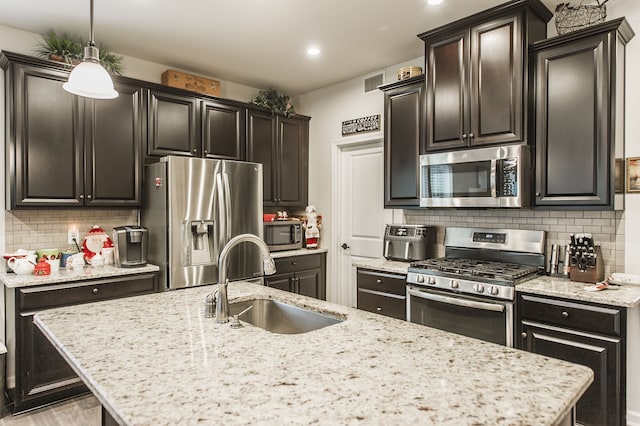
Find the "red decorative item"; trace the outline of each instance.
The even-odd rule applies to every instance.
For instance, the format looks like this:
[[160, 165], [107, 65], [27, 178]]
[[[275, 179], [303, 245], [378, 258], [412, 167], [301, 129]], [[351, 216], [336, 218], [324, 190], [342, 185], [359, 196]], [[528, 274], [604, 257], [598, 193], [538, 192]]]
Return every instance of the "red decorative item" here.
[[102, 251], [103, 248], [115, 247], [112, 241], [102, 228], [97, 225], [94, 225], [84, 238], [82, 246], [82, 250], [84, 254], [84, 258], [89, 264], [92, 257], [96, 254]]
[[51, 267], [49, 263], [43, 258], [42, 258], [35, 267], [34, 270], [34, 275], [39, 275], [41, 276], [46, 275], [50, 275], [51, 271]]

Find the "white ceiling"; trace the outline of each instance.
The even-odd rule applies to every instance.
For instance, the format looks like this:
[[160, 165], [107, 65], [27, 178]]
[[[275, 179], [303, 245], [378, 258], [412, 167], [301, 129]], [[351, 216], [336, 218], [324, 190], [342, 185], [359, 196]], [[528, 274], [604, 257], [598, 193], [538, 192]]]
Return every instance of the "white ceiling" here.
[[[107, 45], [114, 52], [257, 88], [276, 87], [291, 96], [303, 93], [423, 56], [423, 45], [416, 35], [444, 24], [505, 2], [505, 0], [445, 0], [440, 6], [430, 6], [423, 0], [95, 0], [94, 19], [95, 42]], [[2, 0], [0, 4], [0, 24], [36, 33], [44, 33], [51, 29], [69, 32], [89, 39], [89, 0]], [[322, 50], [318, 57], [307, 57], [306, 50], [311, 44]], [[561, 0], [543, 0], [550, 10]]]

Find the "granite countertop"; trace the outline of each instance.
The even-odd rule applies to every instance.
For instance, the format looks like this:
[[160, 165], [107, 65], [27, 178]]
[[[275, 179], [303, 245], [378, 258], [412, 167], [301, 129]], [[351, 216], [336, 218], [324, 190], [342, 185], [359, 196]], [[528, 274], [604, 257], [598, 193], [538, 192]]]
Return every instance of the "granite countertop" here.
[[628, 284], [617, 286], [612, 286], [608, 289], [594, 292], [587, 291], [583, 288], [589, 285], [589, 283], [578, 282], [563, 278], [558, 278], [546, 276], [541, 277], [516, 285], [516, 291], [522, 293], [526, 293], [559, 297], [573, 300], [605, 304], [609, 305], [625, 307], [634, 307], [640, 305], [640, 285]]
[[407, 274], [410, 262], [393, 261], [382, 258], [376, 259], [362, 259], [354, 260], [352, 264], [353, 266], [358, 267], [365, 268], [382, 271], [403, 274]]
[[299, 256], [315, 254], [320, 253], [325, 253], [329, 250], [323, 248], [313, 249], [302, 248], [300, 249], [280, 251], [271, 252], [270, 254], [272, 258], [279, 258], [293, 256]]
[[148, 263], [146, 266], [131, 268], [119, 268], [114, 266], [108, 265], [100, 267], [85, 266], [82, 270], [73, 270], [69, 271], [64, 268], [60, 268], [58, 272], [43, 276], [29, 275], [20, 275], [13, 273], [0, 273], [0, 282], [7, 288], [17, 288], [41, 285], [105, 278], [153, 272], [159, 271], [159, 267]]
[[220, 424], [431, 424], [435, 425], [502, 424], [555, 424], [576, 402], [594, 378], [592, 371], [586, 367], [298, 295], [244, 282], [234, 282], [228, 288], [231, 301], [256, 298], [271, 298], [342, 318], [343, 322], [307, 333], [292, 335], [274, 334], [250, 325], [236, 330], [203, 316], [203, 298], [213, 290], [212, 286], [189, 288], [110, 301], [47, 310], [36, 315], [36, 323], [56, 346], [117, 422], [128, 425]]

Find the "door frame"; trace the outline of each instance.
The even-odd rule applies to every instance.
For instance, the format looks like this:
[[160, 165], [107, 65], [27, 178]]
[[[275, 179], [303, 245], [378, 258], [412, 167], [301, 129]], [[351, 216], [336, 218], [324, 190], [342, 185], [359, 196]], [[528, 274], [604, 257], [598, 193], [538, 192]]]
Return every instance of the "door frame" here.
[[378, 147], [383, 148], [384, 144], [384, 136], [383, 132], [377, 132], [364, 135], [352, 137], [348, 139], [341, 139], [332, 141], [331, 160], [331, 174], [334, 178], [332, 180], [331, 197], [332, 206], [331, 211], [332, 222], [331, 237], [332, 242], [328, 254], [330, 259], [336, 260], [327, 264], [331, 265], [327, 290], [327, 300], [331, 300], [339, 304], [345, 304], [345, 301], [340, 290], [340, 272], [342, 268], [341, 242], [340, 233], [343, 224], [341, 215], [342, 209], [342, 193], [340, 189], [340, 184], [336, 178], [341, 173], [342, 167], [342, 154], [343, 150], [361, 146], [361, 147], [374, 148]]

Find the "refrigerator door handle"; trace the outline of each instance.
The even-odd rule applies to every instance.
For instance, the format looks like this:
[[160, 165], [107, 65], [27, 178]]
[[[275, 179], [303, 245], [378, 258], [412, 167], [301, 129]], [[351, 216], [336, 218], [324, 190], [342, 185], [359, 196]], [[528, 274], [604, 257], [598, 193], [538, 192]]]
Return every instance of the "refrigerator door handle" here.
[[225, 243], [232, 238], [230, 225], [232, 220], [231, 213], [231, 191], [230, 187], [228, 174], [223, 172], [222, 174], [224, 185], [224, 201], [225, 217]]
[[[227, 202], [226, 201], [226, 197], [222, 180], [222, 173], [217, 173], [215, 177], [216, 187], [216, 192], [218, 203], [218, 233], [217, 237], [218, 245], [218, 249], [215, 253], [219, 253], [225, 245], [228, 240], [226, 236], [227, 232], [227, 218], [225, 210]], [[216, 261], [217, 264], [217, 258]]]

